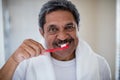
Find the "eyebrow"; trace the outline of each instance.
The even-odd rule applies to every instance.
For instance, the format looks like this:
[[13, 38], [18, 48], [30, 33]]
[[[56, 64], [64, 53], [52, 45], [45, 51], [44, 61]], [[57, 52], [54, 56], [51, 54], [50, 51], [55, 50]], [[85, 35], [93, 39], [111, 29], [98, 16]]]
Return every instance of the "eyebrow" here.
[[69, 23], [65, 24], [67, 25], [75, 25], [71, 22]]
[[57, 26], [53, 24], [52, 24], [48, 26], [47, 29], [48, 30], [52, 28], [56, 28]]
[[53, 24], [52, 24], [48, 26], [48, 28], [55, 27], [57, 26]]
[[[48, 29], [55, 27], [57, 27], [57, 25], [52, 24], [48, 26]], [[71, 22], [66, 24], [65, 25], [65, 26], [69, 25], [73, 25], [75, 24]]]

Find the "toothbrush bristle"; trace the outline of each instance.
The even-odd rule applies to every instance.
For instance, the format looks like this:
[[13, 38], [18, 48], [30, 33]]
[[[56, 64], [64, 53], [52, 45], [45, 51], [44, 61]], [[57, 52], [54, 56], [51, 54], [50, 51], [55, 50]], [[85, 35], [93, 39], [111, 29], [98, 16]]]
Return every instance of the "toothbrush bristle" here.
[[67, 46], [67, 44], [62, 44], [61, 47], [62, 48]]

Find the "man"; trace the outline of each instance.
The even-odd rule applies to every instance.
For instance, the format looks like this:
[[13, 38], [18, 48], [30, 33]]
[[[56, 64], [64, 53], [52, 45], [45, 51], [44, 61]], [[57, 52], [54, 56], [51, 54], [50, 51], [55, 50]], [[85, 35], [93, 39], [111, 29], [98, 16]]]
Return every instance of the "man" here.
[[[79, 14], [76, 8], [70, 1], [64, 0], [51, 0], [44, 4], [39, 15], [39, 19], [40, 33], [42, 34], [43, 38], [41, 43], [39, 43], [31, 39], [28, 39], [23, 42], [20, 46], [13, 54], [6, 63], [1, 70], [0, 75], [0, 80], [12, 80], [10, 79], [17, 80], [109, 80], [111, 79], [111, 75], [110, 70], [108, 64], [104, 58], [94, 53], [86, 42], [85, 42], [78, 37], [79, 23]], [[48, 52], [44, 49], [58, 49], [59, 47], [60, 50], [59, 50]], [[60, 46], [67, 45], [68, 47], [64, 49], [60, 49], [62, 47]]]

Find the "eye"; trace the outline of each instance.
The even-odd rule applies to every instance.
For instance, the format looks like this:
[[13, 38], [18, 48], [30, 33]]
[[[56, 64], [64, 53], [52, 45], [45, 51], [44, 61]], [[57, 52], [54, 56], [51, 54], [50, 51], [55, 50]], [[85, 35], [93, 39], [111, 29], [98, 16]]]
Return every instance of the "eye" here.
[[48, 30], [48, 33], [53, 34], [57, 33], [58, 29], [58, 28], [54, 26], [50, 26]]
[[75, 26], [72, 24], [68, 24], [67, 26], [66, 24], [65, 30], [67, 31], [71, 31], [75, 30]]

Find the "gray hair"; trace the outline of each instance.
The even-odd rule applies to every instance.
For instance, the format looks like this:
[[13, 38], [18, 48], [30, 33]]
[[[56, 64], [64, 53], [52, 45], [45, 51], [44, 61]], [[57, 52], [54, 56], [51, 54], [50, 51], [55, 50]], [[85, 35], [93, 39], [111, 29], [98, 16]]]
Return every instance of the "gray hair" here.
[[54, 11], [61, 10], [63, 10], [71, 12], [74, 18], [76, 23], [77, 23], [78, 26], [79, 24], [80, 18], [79, 17], [79, 13], [74, 4], [71, 3], [71, 1], [65, 0], [51, 0], [49, 1], [43, 5], [40, 11], [39, 16], [39, 26], [42, 30], [45, 23], [45, 18], [46, 14], [48, 14]]

